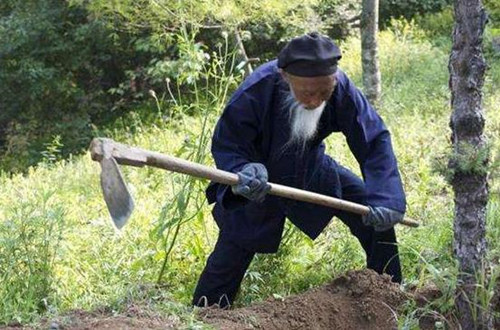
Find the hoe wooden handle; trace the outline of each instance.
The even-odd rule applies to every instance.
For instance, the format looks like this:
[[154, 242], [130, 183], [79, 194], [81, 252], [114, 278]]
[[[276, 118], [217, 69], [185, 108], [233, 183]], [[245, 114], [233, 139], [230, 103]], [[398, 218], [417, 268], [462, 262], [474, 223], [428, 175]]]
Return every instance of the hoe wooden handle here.
[[[118, 143], [110, 139], [97, 138], [92, 141], [90, 148], [92, 159], [98, 161], [102, 160], [105, 154], [114, 158], [119, 164], [135, 166], [137, 167], [150, 166], [190, 175], [195, 177], [207, 179], [219, 183], [229, 185], [234, 185], [238, 183], [238, 177], [236, 174], [163, 154]], [[316, 204], [347, 211], [361, 215], [365, 215], [370, 212], [369, 208], [363, 205], [324, 195], [290, 187], [273, 183], [269, 183], [271, 187], [269, 194], [290, 199]], [[419, 227], [419, 222], [409, 219], [404, 219], [401, 224], [412, 227]]]

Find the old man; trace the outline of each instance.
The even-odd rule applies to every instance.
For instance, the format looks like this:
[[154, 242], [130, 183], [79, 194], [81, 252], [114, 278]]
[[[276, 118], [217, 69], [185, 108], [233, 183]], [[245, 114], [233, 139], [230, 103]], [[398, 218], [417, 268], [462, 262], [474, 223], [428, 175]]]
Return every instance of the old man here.
[[[193, 305], [226, 307], [232, 304], [245, 273], [255, 253], [275, 253], [279, 246], [286, 218], [312, 239], [318, 236], [334, 216], [340, 219], [359, 241], [366, 254], [367, 267], [381, 273], [388, 273], [396, 283], [402, 281], [394, 225], [402, 220], [406, 207], [405, 197], [389, 133], [382, 120], [363, 95], [337, 66], [341, 56], [340, 49], [327, 37], [314, 32], [293, 39], [283, 48], [277, 59], [260, 66], [245, 80], [232, 96], [216, 126], [212, 141], [212, 152], [218, 169], [238, 173], [239, 185], [229, 186], [213, 183], [207, 189], [208, 203], [215, 203], [213, 215], [220, 230], [218, 240], [201, 275], [193, 297]], [[371, 212], [365, 217], [343, 211], [268, 195], [270, 187], [267, 181], [307, 190], [367, 205]], [[363, 180], [326, 154], [323, 140], [333, 132], [342, 132], [361, 169]]]

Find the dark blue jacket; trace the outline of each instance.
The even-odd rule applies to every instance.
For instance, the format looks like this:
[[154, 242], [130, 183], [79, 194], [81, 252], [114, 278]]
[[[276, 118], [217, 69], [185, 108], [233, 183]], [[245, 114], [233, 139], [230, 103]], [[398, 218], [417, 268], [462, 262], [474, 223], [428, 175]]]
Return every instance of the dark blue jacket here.
[[[342, 132], [352, 152], [359, 163], [365, 184], [366, 195], [364, 200], [367, 205], [385, 207], [404, 212], [406, 207], [405, 196], [392, 147], [389, 133], [381, 119], [362, 94], [342, 71], [337, 71], [337, 85], [321, 116], [317, 133], [308, 143], [306, 149], [284, 146], [290, 137], [289, 109], [283, 105], [290, 88], [280, 75], [275, 60], [258, 67], [242, 84], [232, 96], [216, 126], [212, 141], [212, 153], [218, 169], [237, 173], [246, 163], [253, 162], [263, 163], [269, 172], [269, 182], [277, 183], [341, 198], [341, 190], [336, 163], [324, 153], [325, 147], [323, 140], [333, 132]], [[302, 202], [296, 202], [269, 195], [263, 203], [250, 202], [242, 197], [233, 195], [229, 186], [212, 183], [207, 190], [208, 203], [217, 202], [213, 212], [222, 234], [230, 237], [245, 246], [259, 252], [273, 252], [279, 247], [285, 216], [314, 240], [334, 215], [333, 209]]]

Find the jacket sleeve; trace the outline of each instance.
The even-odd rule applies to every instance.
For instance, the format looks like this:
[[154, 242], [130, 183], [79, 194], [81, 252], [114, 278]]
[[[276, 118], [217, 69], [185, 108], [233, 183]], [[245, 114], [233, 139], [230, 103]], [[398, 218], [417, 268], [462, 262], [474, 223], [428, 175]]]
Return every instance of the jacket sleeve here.
[[254, 110], [252, 102], [252, 96], [245, 93], [241, 93], [227, 105], [223, 113], [216, 126], [212, 139], [212, 152], [217, 168], [227, 171], [233, 172], [237, 172], [247, 163], [256, 158], [255, 142], [258, 132], [259, 120]]
[[[255, 85], [249, 88], [241, 88], [236, 91], [227, 105], [217, 124], [213, 135], [211, 151], [218, 169], [236, 173], [246, 164], [250, 162], [261, 162], [257, 148], [260, 131], [260, 114], [265, 106], [264, 101], [266, 97], [265, 91], [260, 91], [261, 86]], [[229, 186], [225, 185], [212, 183], [207, 190], [207, 196], [209, 203], [218, 202], [225, 208], [233, 208], [244, 204], [249, 201], [242, 196], [234, 195]]]
[[391, 142], [390, 134], [380, 117], [362, 94], [343, 72], [339, 72], [337, 89], [335, 96], [335, 105], [337, 116], [337, 125], [345, 136], [351, 151], [359, 163], [364, 180], [367, 194], [366, 203], [372, 206], [381, 206], [396, 210], [404, 213], [406, 209], [406, 201], [402, 183]]

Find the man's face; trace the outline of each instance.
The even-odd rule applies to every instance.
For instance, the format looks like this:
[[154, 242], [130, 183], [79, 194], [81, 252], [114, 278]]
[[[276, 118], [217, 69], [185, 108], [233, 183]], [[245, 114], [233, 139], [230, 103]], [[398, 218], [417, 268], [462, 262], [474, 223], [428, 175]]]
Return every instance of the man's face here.
[[328, 100], [333, 92], [336, 84], [336, 79], [335, 74], [326, 76], [312, 77], [305, 77], [295, 76], [285, 72], [281, 71], [282, 76], [289, 84], [295, 98], [300, 103], [308, 110], [315, 109], [320, 106], [323, 102]]

